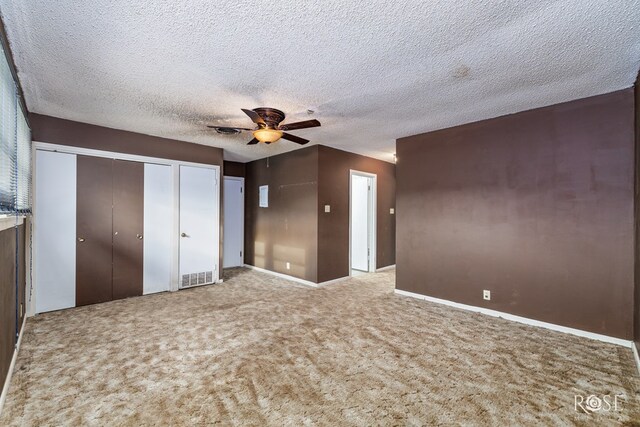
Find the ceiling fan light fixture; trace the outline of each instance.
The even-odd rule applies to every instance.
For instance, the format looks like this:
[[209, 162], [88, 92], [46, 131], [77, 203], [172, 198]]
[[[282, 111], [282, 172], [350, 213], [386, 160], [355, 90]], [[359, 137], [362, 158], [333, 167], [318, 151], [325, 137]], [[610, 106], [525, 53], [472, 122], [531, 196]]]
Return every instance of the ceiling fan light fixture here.
[[261, 128], [253, 132], [253, 136], [259, 141], [265, 143], [272, 143], [277, 141], [283, 136], [283, 132], [279, 130], [267, 128]]

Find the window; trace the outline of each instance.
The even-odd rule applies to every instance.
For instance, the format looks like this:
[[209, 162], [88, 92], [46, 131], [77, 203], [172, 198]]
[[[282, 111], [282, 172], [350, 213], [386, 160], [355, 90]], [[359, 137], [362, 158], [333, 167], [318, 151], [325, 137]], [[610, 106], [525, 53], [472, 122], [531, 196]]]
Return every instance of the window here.
[[31, 185], [31, 135], [27, 121], [18, 101], [18, 91], [3, 48], [0, 57], [0, 214], [17, 213], [30, 213], [31, 203], [30, 191]]

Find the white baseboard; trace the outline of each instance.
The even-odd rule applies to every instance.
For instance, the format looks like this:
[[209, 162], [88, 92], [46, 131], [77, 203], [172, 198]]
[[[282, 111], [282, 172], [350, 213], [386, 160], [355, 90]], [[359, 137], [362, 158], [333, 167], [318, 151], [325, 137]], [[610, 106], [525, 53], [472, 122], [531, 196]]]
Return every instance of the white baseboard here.
[[18, 338], [14, 351], [5, 382], [3, 386], [2, 392], [0, 396], [0, 416], [1, 414], [9, 391], [12, 375], [14, 370], [22, 339], [25, 327], [27, 321], [27, 317], [25, 316]]
[[423, 295], [402, 290], [395, 289], [395, 293], [401, 295], [428, 301], [470, 311], [476, 312], [494, 317], [502, 318], [527, 325], [534, 326], [579, 336], [591, 339], [627, 347], [635, 347], [632, 341], [572, 328], [554, 324], [536, 320], [494, 310], [459, 303], [451, 301]]
[[263, 273], [267, 274], [287, 280], [302, 284], [307, 286], [316, 288], [325, 286], [341, 282], [350, 279], [350, 276], [347, 276], [319, 283], [312, 282], [310, 281], [285, 274], [276, 272], [258, 267], [247, 264], [244, 264], [244, 267]]
[[318, 287], [318, 284], [310, 281], [281, 273], [276, 272], [265, 269], [247, 264], [245, 264], [244, 267], [263, 273], [265, 273], [277, 277], [312, 287]]
[[323, 287], [325, 286], [334, 284], [348, 280], [352, 277], [349, 276], [345, 276], [340, 278], [329, 280], [330, 281], [321, 282], [316, 285], [318, 287]]
[[634, 342], [632, 340], [632, 348], [637, 369], [638, 369], [638, 373], [640, 374], [640, 355], [638, 352], [638, 350]]
[[397, 268], [396, 267], [396, 265], [394, 264], [392, 265], [391, 265], [376, 269], [376, 272], [381, 272], [393, 269]]

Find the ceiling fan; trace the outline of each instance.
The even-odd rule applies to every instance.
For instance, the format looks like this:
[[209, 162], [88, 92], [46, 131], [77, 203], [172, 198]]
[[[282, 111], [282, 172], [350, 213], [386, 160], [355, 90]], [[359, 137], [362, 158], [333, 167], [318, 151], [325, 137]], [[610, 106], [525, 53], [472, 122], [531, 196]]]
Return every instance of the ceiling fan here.
[[261, 107], [250, 110], [246, 109], [241, 109], [258, 127], [254, 129], [235, 127], [229, 127], [209, 125], [208, 127], [214, 129], [221, 134], [236, 134], [242, 131], [252, 131], [254, 137], [247, 145], [253, 145], [262, 142], [266, 144], [270, 144], [277, 141], [281, 138], [303, 145], [309, 142], [309, 140], [287, 133], [287, 131], [321, 126], [320, 122], [314, 119], [286, 124], [280, 124], [285, 118], [285, 113], [278, 109], [266, 107]]

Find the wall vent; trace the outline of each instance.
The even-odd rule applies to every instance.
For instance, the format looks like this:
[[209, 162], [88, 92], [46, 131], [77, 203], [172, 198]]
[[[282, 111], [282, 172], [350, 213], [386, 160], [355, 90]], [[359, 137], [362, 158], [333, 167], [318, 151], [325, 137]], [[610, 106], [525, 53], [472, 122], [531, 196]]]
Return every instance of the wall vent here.
[[213, 271], [204, 271], [206, 272], [193, 273], [189, 274], [185, 274], [181, 276], [181, 288], [183, 288], [201, 285], [213, 283]]

